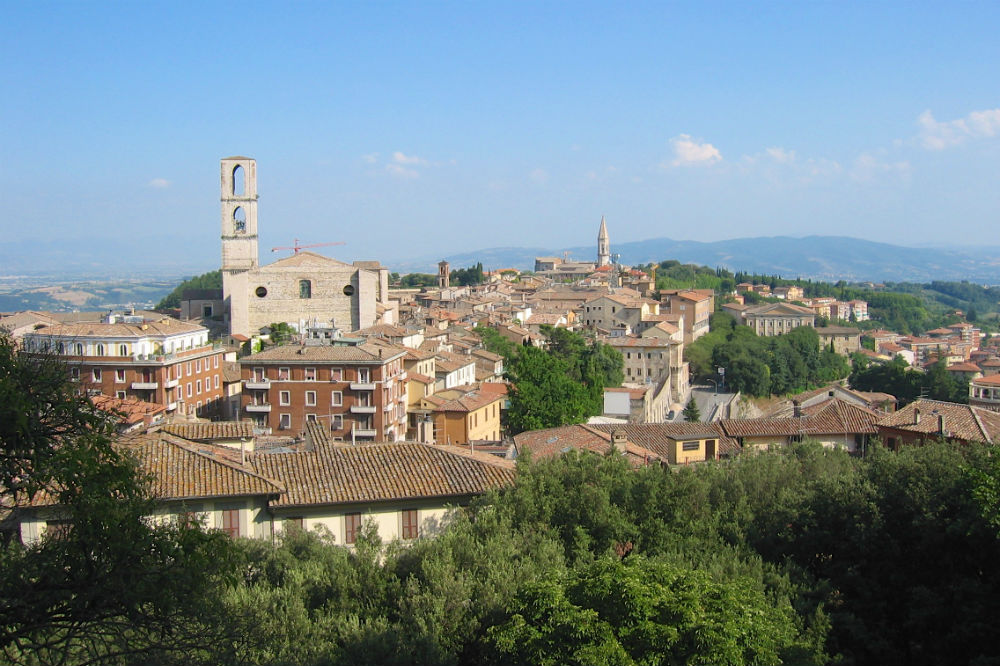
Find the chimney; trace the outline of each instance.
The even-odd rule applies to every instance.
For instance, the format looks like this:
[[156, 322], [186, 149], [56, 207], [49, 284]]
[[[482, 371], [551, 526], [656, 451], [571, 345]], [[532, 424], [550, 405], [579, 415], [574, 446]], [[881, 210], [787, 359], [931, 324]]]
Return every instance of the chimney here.
[[802, 418], [802, 411], [801, 406], [798, 400], [792, 400], [793, 408], [793, 418]]
[[616, 430], [612, 432], [612, 444], [617, 447], [624, 447], [627, 441], [626, 433], [622, 430]]
[[920, 409], [915, 407], [914, 412], [914, 422], [915, 426], [920, 424], [920, 416], [921, 418]]
[[946, 420], [944, 414], [938, 414], [938, 432], [942, 437], [946, 436], [946, 432], [945, 428]]

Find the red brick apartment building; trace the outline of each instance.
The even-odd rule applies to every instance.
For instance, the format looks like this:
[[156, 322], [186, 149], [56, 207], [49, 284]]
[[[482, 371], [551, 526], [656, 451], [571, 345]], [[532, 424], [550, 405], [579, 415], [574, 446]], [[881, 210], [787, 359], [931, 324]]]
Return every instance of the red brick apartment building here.
[[242, 393], [242, 416], [253, 420], [259, 427], [268, 428], [275, 434], [299, 435], [305, 432], [307, 422], [314, 421], [325, 425], [334, 441], [394, 441], [405, 438], [407, 418], [406, 374], [403, 363], [405, 352], [366, 343], [357, 345], [279, 346], [241, 359]]
[[133, 316], [112, 315], [106, 321], [51, 325], [23, 335], [24, 351], [55, 354], [66, 361], [73, 379], [91, 393], [108, 395], [120, 399], [136, 399], [165, 407], [167, 415], [182, 414], [209, 416], [220, 414], [223, 400], [222, 373], [224, 350], [208, 341], [208, 330], [201, 326], [167, 317], [151, 320]]

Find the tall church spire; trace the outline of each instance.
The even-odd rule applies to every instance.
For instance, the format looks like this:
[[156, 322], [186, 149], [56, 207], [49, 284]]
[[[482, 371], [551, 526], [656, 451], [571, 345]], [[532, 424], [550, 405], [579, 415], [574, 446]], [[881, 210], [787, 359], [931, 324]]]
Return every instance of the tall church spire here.
[[605, 217], [602, 215], [598, 237], [597, 266], [600, 267], [611, 264], [610, 247], [609, 237], [606, 225]]

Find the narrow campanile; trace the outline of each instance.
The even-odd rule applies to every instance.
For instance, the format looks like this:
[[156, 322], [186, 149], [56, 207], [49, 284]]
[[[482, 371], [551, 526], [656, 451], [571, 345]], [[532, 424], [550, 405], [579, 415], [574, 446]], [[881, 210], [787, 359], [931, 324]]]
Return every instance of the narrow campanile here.
[[602, 216], [598, 238], [597, 267], [607, 266], [611, 263], [610, 246], [609, 237], [604, 216]]
[[[235, 330], [241, 330], [246, 327], [245, 315], [248, 284], [248, 272], [259, 266], [256, 161], [249, 157], [236, 156], [221, 159], [221, 224], [222, 258], [221, 268], [225, 309], [229, 316], [231, 325], [236, 322]], [[233, 323], [233, 318], [241, 320]]]

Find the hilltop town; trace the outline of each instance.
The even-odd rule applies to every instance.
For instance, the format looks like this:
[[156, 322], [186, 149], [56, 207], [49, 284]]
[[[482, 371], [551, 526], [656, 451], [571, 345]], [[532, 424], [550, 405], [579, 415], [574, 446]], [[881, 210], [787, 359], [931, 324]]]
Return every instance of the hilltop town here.
[[[436, 276], [397, 276], [377, 260], [337, 261], [298, 241], [271, 264], [261, 263], [258, 230], [267, 220], [258, 210], [255, 159], [230, 156], [220, 164], [220, 286], [180, 288], [175, 307], [100, 313], [23, 311], [0, 315], [0, 327], [16, 358], [56, 364], [82, 404], [111, 421], [111, 442], [151, 480], [156, 520], [190, 521], [229, 537], [292, 545], [306, 531], [359, 554], [373, 543], [415, 544], [426, 537], [444, 537], [459, 518], [456, 510], [515, 487], [521, 474], [541, 474], [527, 463], [550, 463], [547, 474], [574, 474], [592, 464], [604, 487], [624, 469], [634, 473], [708, 469], [769, 451], [798, 456], [821, 450], [859, 462], [937, 442], [975, 447], [1000, 441], [1000, 340], [984, 331], [972, 313], [950, 310], [927, 331], [899, 307], [917, 300], [867, 287], [877, 300], [859, 299], [857, 289], [685, 267], [716, 286], [674, 285], [677, 262], [623, 266], [611, 241], [611, 225], [600, 217], [593, 262], [538, 256], [533, 270], [463, 268], [441, 261]], [[11, 537], [31, 548], [65, 536], [72, 528], [55, 489], [19, 494], [16, 480], [5, 525]], [[629, 539], [606, 543], [623, 563], [636, 544]], [[577, 534], [567, 553], [591, 543]], [[494, 635], [496, 650], [514, 649]]]

